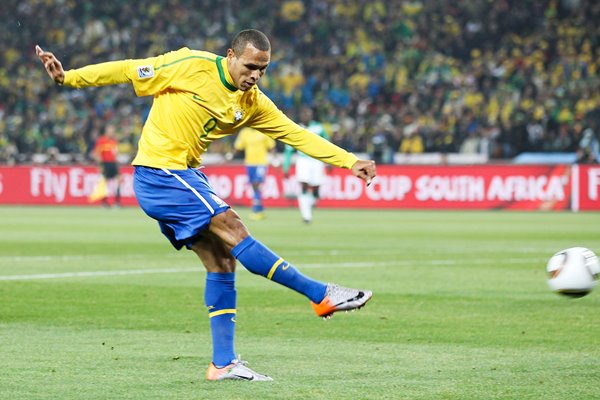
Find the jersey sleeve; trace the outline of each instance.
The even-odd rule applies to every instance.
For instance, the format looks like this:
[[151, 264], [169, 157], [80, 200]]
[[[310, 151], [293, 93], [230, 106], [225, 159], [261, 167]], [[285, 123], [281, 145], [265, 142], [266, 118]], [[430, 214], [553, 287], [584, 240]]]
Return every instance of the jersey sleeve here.
[[89, 65], [81, 68], [68, 70], [65, 74], [63, 85], [75, 88], [80, 88], [94, 86], [102, 86], [126, 83], [130, 82], [127, 72], [129, 60], [122, 60]]
[[[132, 83], [135, 91], [138, 96], [154, 95], [173, 86], [178, 76], [183, 75], [182, 69], [188, 66], [184, 63], [178, 62], [192, 56], [192, 52], [187, 47], [182, 49], [164, 54], [159, 56], [142, 59], [131, 59], [94, 64], [65, 72], [64, 85], [76, 88], [95, 86], [102, 86], [127, 83]], [[167, 66], [172, 68], [165, 68]]]
[[273, 138], [285, 143], [306, 154], [312, 157], [332, 165], [349, 169], [359, 160], [354, 154], [350, 153], [334, 144], [315, 134], [301, 127], [292, 121], [280, 110], [275, 106], [273, 102], [259, 91], [258, 104], [258, 110], [250, 125], [254, 128]]
[[190, 64], [182, 62], [190, 58], [194, 57], [191, 50], [185, 47], [179, 50], [170, 52], [154, 57], [144, 59], [130, 60], [128, 72], [135, 91], [138, 96], [146, 96], [156, 94], [170, 88], [181, 89], [178, 80], [179, 79], [189, 74], [188, 68]]

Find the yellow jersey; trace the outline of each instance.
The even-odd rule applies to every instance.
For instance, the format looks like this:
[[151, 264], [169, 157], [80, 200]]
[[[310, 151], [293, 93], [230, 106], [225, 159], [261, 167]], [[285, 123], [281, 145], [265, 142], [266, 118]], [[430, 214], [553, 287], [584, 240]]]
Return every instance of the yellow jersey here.
[[234, 144], [234, 149], [246, 152], [245, 153], [244, 158], [246, 165], [257, 166], [263, 166], [268, 164], [268, 154], [275, 146], [275, 141], [271, 138], [250, 127], [244, 127], [239, 132]]
[[154, 57], [107, 62], [70, 70], [65, 73], [64, 85], [76, 88], [131, 83], [138, 96], [154, 96], [153, 103], [139, 141], [138, 152], [131, 164], [156, 168], [179, 169], [194, 168], [200, 165], [202, 155], [213, 141], [234, 133], [244, 126], [249, 126], [274, 139], [282, 141], [315, 158], [339, 167], [350, 168], [358, 160], [356, 156], [309, 132], [292, 121], [256, 86], [244, 92], [236, 88], [228, 70], [227, 59], [208, 52], [183, 48]]

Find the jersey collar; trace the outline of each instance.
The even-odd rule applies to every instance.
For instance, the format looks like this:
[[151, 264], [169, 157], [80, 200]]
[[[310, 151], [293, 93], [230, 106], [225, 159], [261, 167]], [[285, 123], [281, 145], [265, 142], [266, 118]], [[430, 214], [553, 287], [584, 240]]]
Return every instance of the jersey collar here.
[[221, 56], [217, 56], [216, 63], [219, 75], [221, 82], [225, 87], [231, 91], [237, 91], [238, 89], [234, 86], [233, 81], [227, 67], [227, 59]]

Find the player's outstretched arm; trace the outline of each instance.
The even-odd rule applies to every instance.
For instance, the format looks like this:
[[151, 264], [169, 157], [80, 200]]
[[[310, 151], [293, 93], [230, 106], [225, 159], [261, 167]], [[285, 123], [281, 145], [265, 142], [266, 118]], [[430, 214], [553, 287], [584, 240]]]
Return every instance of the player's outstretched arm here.
[[371, 184], [372, 180], [376, 175], [376, 165], [374, 161], [370, 160], [360, 160], [355, 162], [351, 169], [352, 173], [359, 178], [363, 179], [366, 182], [367, 186]]
[[61, 84], [64, 82], [65, 72], [60, 61], [55, 57], [53, 53], [42, 50], [40, 46], [36, 45], [35, 49], [36, 53], [40, 60], [43, 64], [48, 74], [56, 83]]

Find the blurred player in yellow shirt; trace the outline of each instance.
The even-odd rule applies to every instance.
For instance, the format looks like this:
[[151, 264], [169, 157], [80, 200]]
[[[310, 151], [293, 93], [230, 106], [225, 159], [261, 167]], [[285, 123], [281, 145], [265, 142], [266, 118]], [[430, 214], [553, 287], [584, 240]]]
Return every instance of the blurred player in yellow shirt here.
[[269, 154], [275, 147], [275, 141], [271, 138], [250, 127], [245, 127], [240, 130], [234, 144], [235, 151], [244, 151], [244, 161], [246, 168], [249, 182], [253, 189], [252, 213], [250, 214], [250, 218], [256, 220], [261, 220], [265, 218], [264, 209], [261, 192], [261, 186], [265, 179], [268, 171], [269, 159]]
[[234, 343], [236, 307], [235, 270], [237, 260], [249, 271], [279, 283], [307, 297], [318, 316], [328, 318], [335, 312], [360, 308], [373, 296], [371, 291], [347, 288], [314, 280], [302, 273], [251, 235], [237, 213], [217, 195], [204, 174], [198, 169], [202, 155], [212, 141], [234, 133], [244, 126], [250, 126], [311, 156], [333, 165], [346, 168], [369, 184], [376, 174], [375, 162], [362, 160], [301, 127], [290, 120], [256, 86], [271, 61], [271, 46], [268, 38], [260, 31], [249, 29], [240, 32], [235, 36], [225, 57], [206, 52], [184, 48], [155, 57], [107, 62], [65, 71], [57, 57], [36, 45], [36, 53], [51, 78], [58, 84], [78, 88], [116, 84], [131, 84], [138, 96], [153, 96], [153, 104], [142, 132], [134, 165], [134, 189], [138, 202], [145, 213], [157, 221], [162, 232], [176, 249], [186, 247], [197, 254], [206, 269], [205, 302], [212, 332], [213, 358], [205, 375], [208, 380], [240, 380], [265, 381], [273, 379], [254, 371], [235, 356]]

